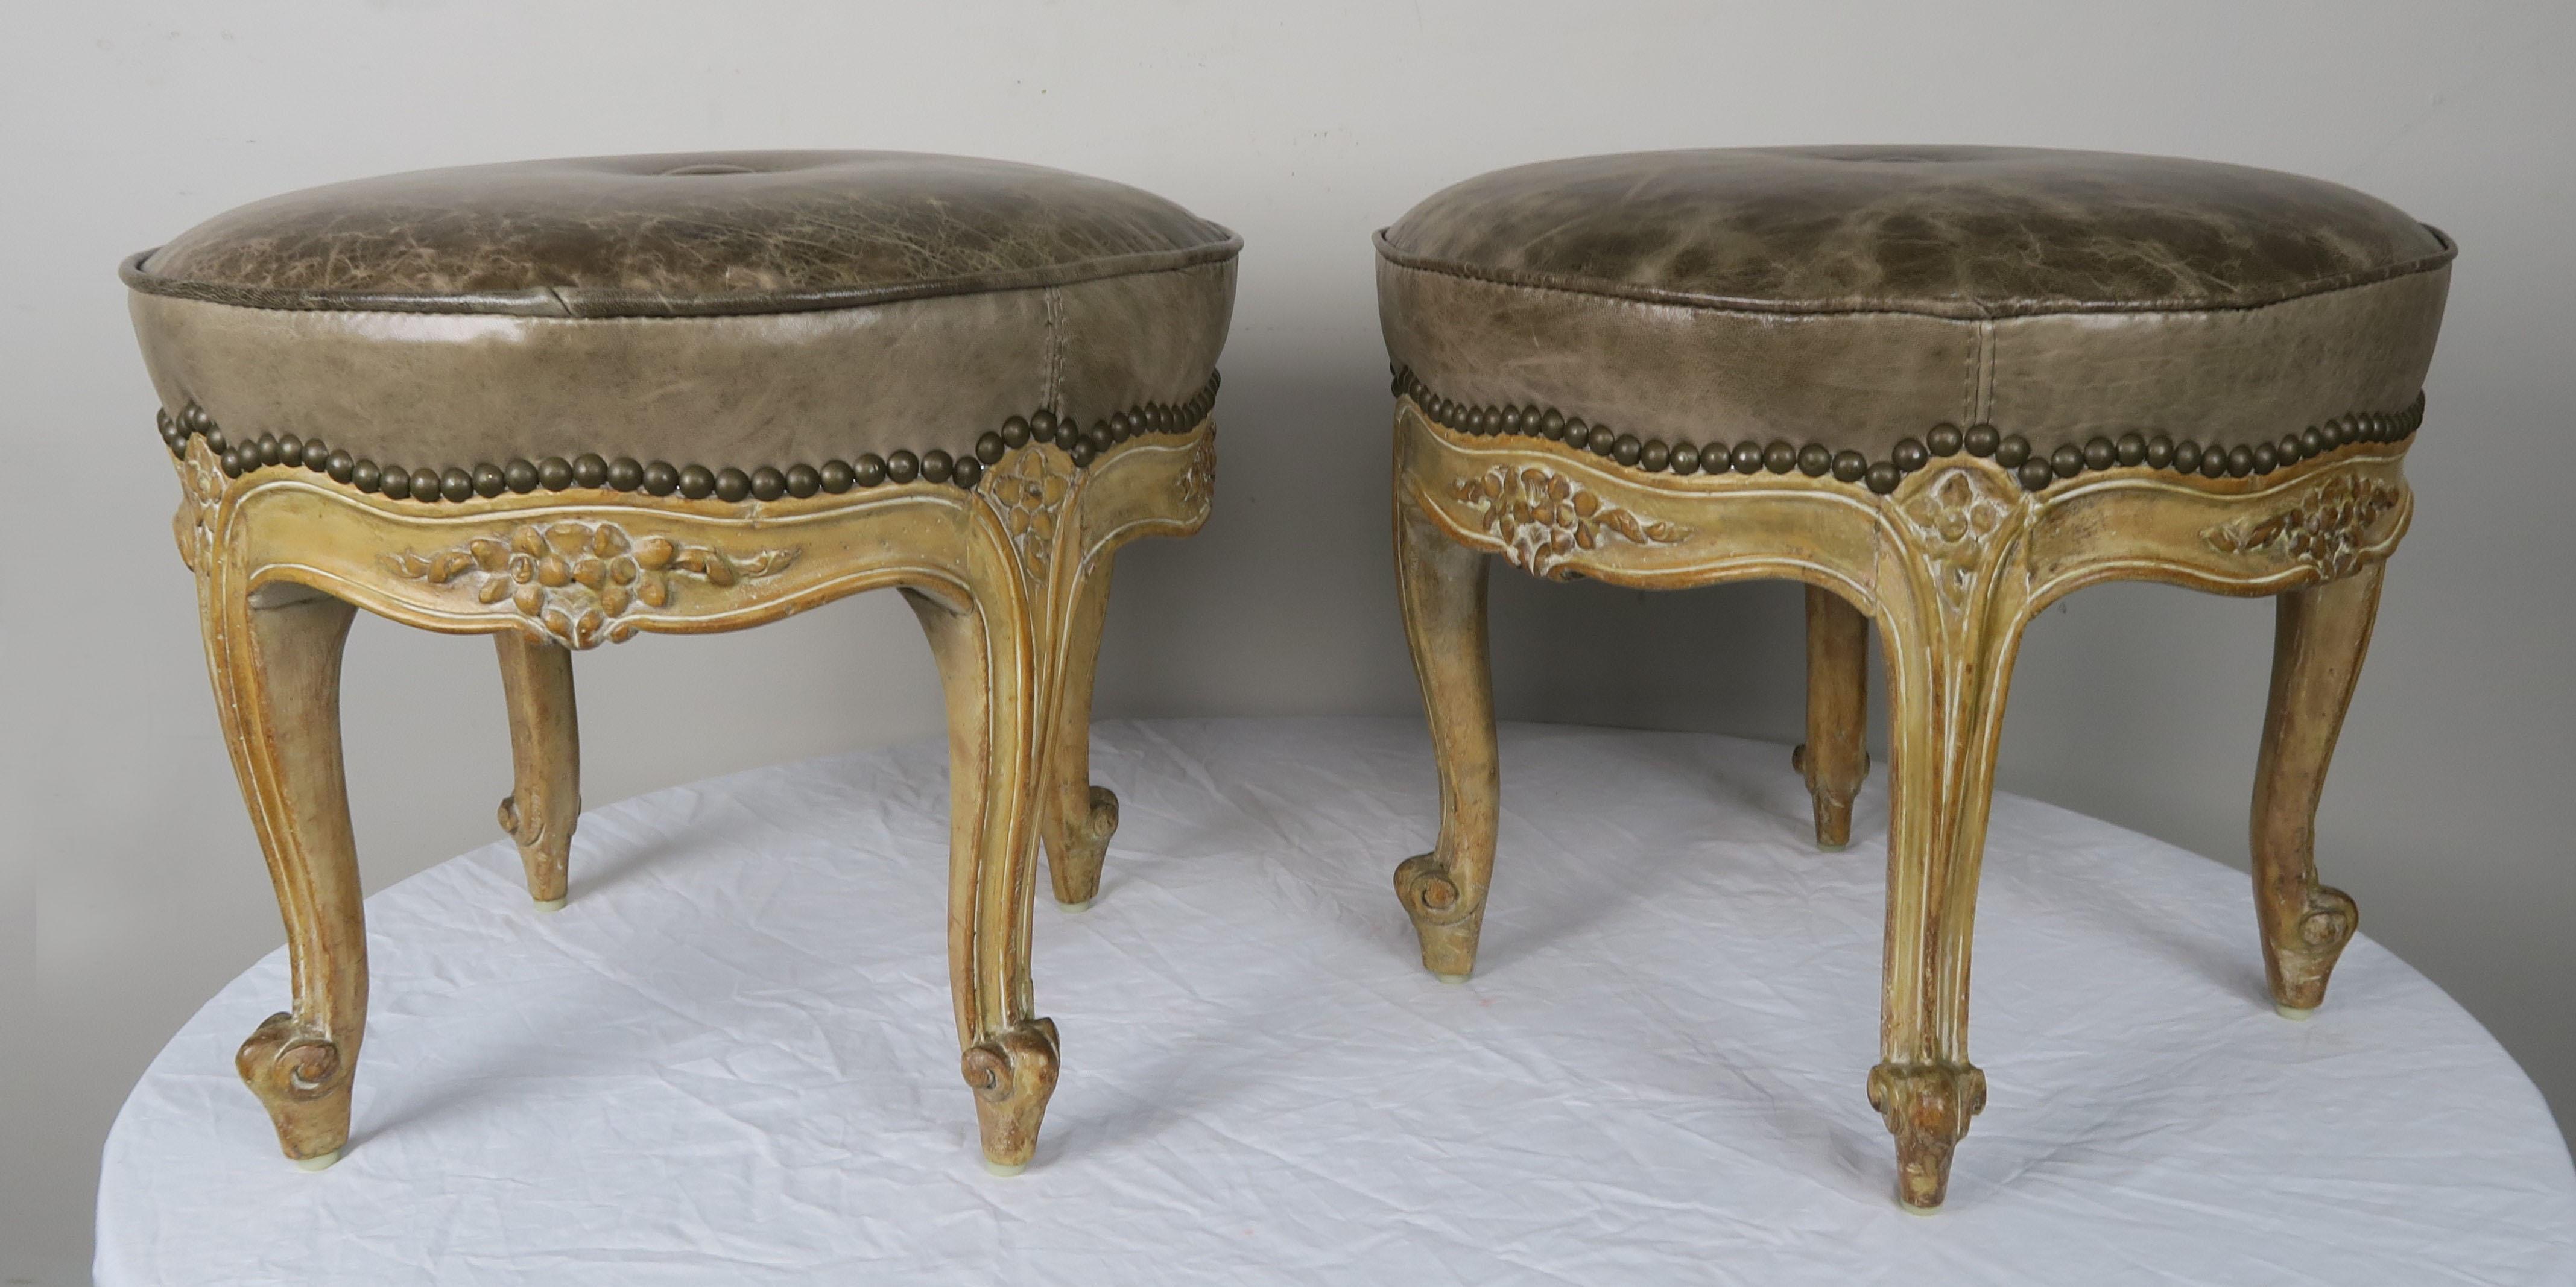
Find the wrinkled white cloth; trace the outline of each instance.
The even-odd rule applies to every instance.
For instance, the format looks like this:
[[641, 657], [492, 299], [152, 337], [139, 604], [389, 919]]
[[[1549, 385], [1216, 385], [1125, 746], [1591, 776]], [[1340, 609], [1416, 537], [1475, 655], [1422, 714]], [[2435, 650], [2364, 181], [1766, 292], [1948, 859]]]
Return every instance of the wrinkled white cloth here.
[[774, 767], [653, 794], [583, 816], [565, 911], [532, 911], [507, 845], [469, 852], [368, 901], [375, 979], [349, 1151], [325, 1173], [294, 1169], [231, 1067], [232, 1048], [287, 997], [282, 952], [230, 983], [179, 1032], [136, 1087], [108, 1139], [99, 1207], [99, 1283], [1095, 1284], [1948, 1283], [2561, 1283], [2576, 1281], [2576, 1173], [2536, 1089], [2479, 1025], [2426, 979], [2366, 938], [2353, 943], [2315, 1020], [2286, 1022], [2265, 999], [2246, 877], [2202, 858], [2057, 808], [1997, 799], [1979, 919], [1974, 1057], [1991, 1078], [1991, 1102], [1959, 1149], [1948, 1208], [1927, 1220], [1894, 1204], [1892, 1143], [1862, 1090], [1877, 1047], [1885, 781], [1865, 791], [1851, 851], [1818, 853], [1784, 748], [1726, 738], [1537, 726], [1506, 728], [1499, 868], [1474, 981], [1446, 987], [1424, 972], [1388, 876], [1435, 835], [1437, 786], [1418, 720], [1104, 723], [1093, 771], [1125, 804], [1098, 907], [1068, 916], [1041, 893], [1035, 923], [1037, 1008], [1061, 1024], [1064, 1065], [1034, 1166], [1014, 1180], [983, 1172], [954, 1042], [945, 971], [946, 751], [931, 744]]

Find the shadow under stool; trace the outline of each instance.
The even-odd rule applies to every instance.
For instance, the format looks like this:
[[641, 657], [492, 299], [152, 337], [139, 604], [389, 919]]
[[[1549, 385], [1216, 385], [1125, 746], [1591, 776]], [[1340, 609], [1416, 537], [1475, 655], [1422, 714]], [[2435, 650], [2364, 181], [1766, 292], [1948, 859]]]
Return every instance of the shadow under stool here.
[[1900, 1201], [1921, 1210], [1943, 1201], [1953, 1148], [1987, 1097], [1966, 1045], [1970, 939], [1997, 740], [2016, 645], [2032, 616], [2057, 598], [2105, 579], [2146, 579], [2233, 595], [2277, 595], [2278, 631], [2251, 825], [2257, 916], [2272, 1000], [2294, 1018], [2316, 1007], [2358, 917], [2351, 898], [2319, 882], [2312, 856], [2315, 804], [2376, 614], [2383, 568], [2412, 517], [2402, 463], [2417, 425], [2455, 248], [2442, 234], [2378, 200], [2327, 182], [2229, 165], [2102, 153], [1970, 147], [1830, 147], [1642, 153], [1542, 163], [1481, 175], [1432, 196], [1376, 237], [1380, 317], [1396, 373], [1394, 537], [1404, 618], [1440, 765], [1438, 848], [1401, 864], [1394, 881], [1432, 972], [1458, 980], [1473, 968], [1494, 854], [1499, 786], [1484, 604], [1487, 555], [1542, 577], [1675, 589], [1764, 576], [1807, 585], [1809, 733], [1795, 760], [1813, 794], [1818, 842], [1840, 848], [1864, 774], [1865, 649], [1874, 620], [1889, 674], [1890, 825], [1880, 1061], [1865, 1083], [1897, 1145]]
[[514, 790], [499, 809], [541, 907], [561, 906], [580, 793], [571, 653], [645, 632], [697, 633], [752, 627], [865, 589], [900, 587], [921, 619], [941, 671], [953, 759], [948, 949], [956, 1026], [987, 1164], [1006, 1173], [1028, 1162], [1059, 1067], [1056, 1031], [1031, 1005], [1029, 943], [1035, 851], [1043, 832], [1057, 899], [1087, 904], [1117, 815], [1115, 797], [1088, 782], [1087, 724], [1113, 551], [1138, 536], [1195, 533], [1212, 499], [1214, 364], [1229, 327], [1239, 238], [1167, 201], [1122, 185], [1028, 165], [887, 152], [735, 152], [521, 162], [394, 175], [288, 194], [222, 214], [123, 266], [134, 320], [183, 490], [175, 535], [196, 578], [208, 664], [228, 744], [285, 918], [294, 1000], [243, 1043], [236, 1062], [292, 1159], [327, 1166], [345, 1144], [367, 1000], [366, 940], [338, 729], [340, 651], [357, 608], [432, 631], [495, 637], [515, 752]]

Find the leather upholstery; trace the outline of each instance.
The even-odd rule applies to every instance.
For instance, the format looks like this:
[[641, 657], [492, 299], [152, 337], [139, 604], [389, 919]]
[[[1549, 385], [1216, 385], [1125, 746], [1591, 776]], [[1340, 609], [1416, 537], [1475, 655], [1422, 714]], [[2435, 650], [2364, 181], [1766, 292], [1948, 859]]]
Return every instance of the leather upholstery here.
[[1046, 408], [1087, 422], [1142, 404], [1180, 405], [1205, 385], [1229, 329], [1238, 238], [1160, 198], [1121, 185], [1026, 165], [904, 154], [756, 152], [545, 161], [420, 172], [291, 193], [219, 216], [126, 265], [132, 316], [165, 408], [198, 404], [236, 440], [293, 433], [385, 463], [441, 468], [589, 453], [742, 469], [940, 449], [959, 456], [1008, 418]]
[[1944, 422], [2027, 436], [2037, 456], [2100, 436], [2158, 432], [2225, 444], [2271, 441], [2347, 413], [2403, 411], [2421, 390], [2447, 291], [2451, 243], [2383, 202], [2332, 184], [2278, 173], [2175, 159], [2029, 149], [1912, 147], [1710, 150], [1597, 157], [1520, 167], [1468, 180], [1430, 198], [1378, 236], [1381, 319], [1392, 357], [1438, 395], [1472, 405], [1542, 406], [1662, 442], [1810, 441], [1884, 460], [1898, 442]]

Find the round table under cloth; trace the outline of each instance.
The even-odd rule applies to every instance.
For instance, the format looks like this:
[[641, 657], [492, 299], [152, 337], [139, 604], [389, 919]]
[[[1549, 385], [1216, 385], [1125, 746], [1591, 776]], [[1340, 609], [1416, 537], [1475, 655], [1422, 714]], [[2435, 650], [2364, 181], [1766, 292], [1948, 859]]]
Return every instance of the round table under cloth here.
[[1891, 1199], [1893, 1161], [1860, 1084], [1876, 1048], [1885, 783], [1865, 791], [1850, 852], [1813, 849], [1808, 796], [1783, 747], [1723, 738], [1540, 726], [1505, 728], [1501, 880], [1474, 981], [1447, 987], [1424, 973], [1384, 872], [1430, 842], [1436, 786], [1419, 720], [1105, 723], [1093, 775], [1120, 792], [1123, 818], [1096, 910], [1036, 909], [1040, 1011], [1061, 1024], [1065, 1067], [1034, 1166], [1014, 1180], [986, 1175], [959, 1100], [943, 950], [947, 751], [932, 743], [758, 770], [592, 810], [573, 843], [570, 907], [534, 913], [506, 843], [464, 854], [369, 899], [374, 998], [348, 1156], [320, 1174], [295, 1169], [230, 1066], [233, 1045], [286, 995], [282, 951], [225, 986], [151, 1064], [108, 1137], [99, 1205], [98, 1282], [607, 1283], [1844, 1283], [2564, 1283], [2576, 1276], [2576, 1171], [2534, 1086], [2472, 1018], [2389, 951], [2356, 939], [2314, 1021], [2287, 1022], [2265, 1001], [2246, 877], [2202, 858], [2055, 807], [1997, 796], [1979, 921], [1976, 1056], [1993, 1087], [1937, 1217], [1907, 1215]]

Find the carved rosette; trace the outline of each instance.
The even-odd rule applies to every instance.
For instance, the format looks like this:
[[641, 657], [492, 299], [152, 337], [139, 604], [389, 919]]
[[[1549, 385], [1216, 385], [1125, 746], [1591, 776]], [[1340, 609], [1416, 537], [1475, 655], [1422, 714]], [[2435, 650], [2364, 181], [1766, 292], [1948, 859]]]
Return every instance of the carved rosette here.
[[2405, 494], [2399, 485], [2383, 480], [2362, 478], [2344, 473], [2304, 490], [2287, 510], [2259, 522], [2231, 522], [2206, 529], [2202, 535], [2214, 549], [2233, 554], [2276, 553], [2316, 571], [2320, 580], [2332, 580], [2355, 573], [2365, 561], [2362, 549], [2373, 526], [2396, 509]]
[[1566, 562], [1614, 537], [1642, 546], [1679, 543], [1689, 530], [1672, 522], [1645, 518], [1607, 501], [1575, 480], [1544, 466], [1494, 467], [1482, 476], [1452, 480], [1452, 496], [1481, 510], [1481, 526], [1504, 544], [1508, 562], [1540, 576], [1562, 577]]
[[631, 638], [639, 627], [632, 614], [671, 606], [681, 584], [691, 580], [719, 589], [782, 572], [798, 558], [795, 550], [770, 549], [739, 556], [657, 535], [632, 536], [619, 523], [566, 520], [545, 524], [523, 524], [502, 537], [478, 537], [465, 544], [425, 555], [408, 551], [386, 556], [386, 563], [399, 574], [434, 586], [463, 588], [480, 604], [507, 607], [529, 633], [578, 650]]
[[1935, 477], [1898, 509], [1913, 533], [1914, 543], [1925, 557], [1945, 617], [1955, 624], [1964, 621], [2002, 536], [2020, 517], [2020, 501], [1999, 476], [1970, 466], [1956, 466]]
[[1017, 452], [987, 474], [981, 490], [996, 513], [1011, 544], [1030, 587], [1043, 586], [1047, 580], [1063, 514], [1078, 477], [1069, 457], [1059, 450], [1035, 445]]

